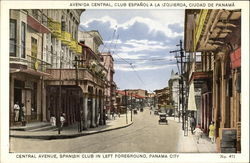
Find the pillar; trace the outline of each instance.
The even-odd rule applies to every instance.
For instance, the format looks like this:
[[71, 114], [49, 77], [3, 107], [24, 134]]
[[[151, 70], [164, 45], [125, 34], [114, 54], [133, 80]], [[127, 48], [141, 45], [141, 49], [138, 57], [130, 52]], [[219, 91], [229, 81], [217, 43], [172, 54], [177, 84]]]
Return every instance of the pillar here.
[[104, 98], [102, 97], [100, 97], [100, 125], [104, 125], [104, 120], [105, 116], [103, 112], [104, 108]]
[[96, 108], [96, 104], [95, 106], [96, 102], [96, 97], [93, 96], [92, 99], [92, 113], [91, 117], [92, 115], [91, 122], [91, 126], [92, 128], [96, 127], [95, 118], [96, 112], [95, 114]]
[[88, 119], [87, 121], [88, 107], [88, 95], [87, 94], [83, 94], [83, 129], [86, 130], [87, 129]]
[[42, 119], [43, 117], [42, 121], [49, 121], [49, 116], [47, 116], [46, 103], [46, 90], [44, 86], [44, 82], [42, 82], [42, 116], [43, 114]]
[[100, 99], [99, 96], [97, 96], [96, 101], [96, 126], [100, 125], [99, 124], [99, 120], [100, 116], [99, 115], [100, 113], [99, 100]]

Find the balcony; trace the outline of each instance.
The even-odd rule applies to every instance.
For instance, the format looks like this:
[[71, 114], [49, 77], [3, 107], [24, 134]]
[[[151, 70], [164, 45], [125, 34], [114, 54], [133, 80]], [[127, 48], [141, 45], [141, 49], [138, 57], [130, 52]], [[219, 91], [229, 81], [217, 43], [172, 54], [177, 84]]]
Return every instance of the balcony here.
[[53, 20], [52, 18], [48, 18], [48, 26], [52, 33], [52, 35], [58, 38], [62, 37], [61, 36], [61, 23]]
[[200, 38], [205, 22], [206, 19], [208, 14], [208, 9], [205, 9], [201, 10], [199, 14], [196, 22], [195, 31], [196, 35], [195, 33], [194, 44], [194, 49], [196, 49], [197, 45], [198, 41], [199, 43]]
[[50, 74], [46, 73], [46, 69], [51, 67], [52, 66], [48, 63], [37, 58], [27, 55], [27, 57], [25, 58], [14, 57], [10, 57], [10, 71], [11, 73], [18, 72], [26, 73], [31, 75], [38, 76], [43, 76], [48, 75]]
[[81, 81], [89, 81], [103, 85], [104, 85], [104, 79], [103, 79], [99, 76], [95, 74], [86, 68], [79, 68], [77, 72], [75, 69], [48, 69], [45, 71], [49, 74], [51, 74], [51, 76], [46, 78], [45, 80], [53, 82], [53, 81], [56, 83], [52, 83], [57, 85], [59, 84], [58, 82], [60, 79], [60, 70], [61, 72], [61, 80], [63, 81], [64, 85], [74, 85], [76, 84], [76, 80], [80, 81], [81, 84]]
[[189, 74], [189, 81], [194, 80], [200, 80], [207, 79], [211, 77], [212, 77], [212, 73], [209, 71], [203, 71], [202, 68], [202, 63], [200, 62], [192, 62], [194, 63], [190, 63], [192, 64], [191, 67]]
[[66, 45], [70, 45], [71, 41], [71, 34], [69, 32], [63, 31], [61, 33], [61, 39], [62, 43]]
[[70, 44], [69, 45], [71, 50], [75, 52], [77, 51], [78, 42], [72, 38]]

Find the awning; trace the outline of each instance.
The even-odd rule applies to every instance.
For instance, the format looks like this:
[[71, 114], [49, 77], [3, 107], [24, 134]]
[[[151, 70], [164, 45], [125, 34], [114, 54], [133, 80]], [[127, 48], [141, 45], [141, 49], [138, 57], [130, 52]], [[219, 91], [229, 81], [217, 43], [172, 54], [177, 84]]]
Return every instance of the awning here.
[[50, 76], [51, 74], [45, 72], [37, 71], [36, 71], [32, 69], [10, 69], [10, 73], [19, 73], [17, 72], [25, 73], [36, 76]]
[[195, 100], [194, 83], [192, 82], [189, 88], [188, 104], [188, 106], [187, 110], [193, 111], [197, 111], [196, 102]]
[[41, 33], [50, 33], [50, 32], [49, 28], [48, 28], [39, 22], [34, 18], [28, 15], [27, 18], [27, 24], [32, 28], [37, 31]]

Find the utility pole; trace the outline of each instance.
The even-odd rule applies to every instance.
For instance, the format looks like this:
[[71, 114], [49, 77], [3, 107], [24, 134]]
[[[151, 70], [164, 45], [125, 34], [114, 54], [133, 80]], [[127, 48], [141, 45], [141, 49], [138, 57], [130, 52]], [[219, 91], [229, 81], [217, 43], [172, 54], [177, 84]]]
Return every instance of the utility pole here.
[[58, 134], [60, 134], [61, 128], [60, 113], [61, 115], [61, 100], [62, 102], [61, 97], [62, 92], [61, 92], [62, 78], [61, 80], [62, 76], [61, 78], [62, 64], [62, 55], [63, 51], [61, 51], [60, 59], [60, 63], [59, 78], [59, 100], [58, 115], [58, 119], [57, 117], [58, 121], [57, 119], [58, 123]]
[[125, 88], [125, 100], [126, 114], [126, 125], [128, 123], [127, 110], [127, 90]]
[[132, 97], [133, 93], [131, 93], [131, 123], [132, 121], [132, 107], [133, 109], [132, 104], [133, 104], [132, 101]]
[[[171, 52], [169, 53], [174, 53], [179, 52], [180, 54], [180, 56], [176, 56], [176, 58], [180, 58], [181, 75], [180, 77], [181, 77], [180, 81], [181, 87], [181, 103], [182, 105], [181, 104], [182, 108], [182, 130], [184, 130], [184, 134], [185, 136], [186, 123], [185, 125], [186, 120], [185, 116], [186, 113], [184, 105], [184, 77], [183, 79], [184, 74], [183, 71], [184, 73], [183, 68], [184, 70], [183, 65], [183, 60], [184, 54], [182, 46], [182, 42], [180, 39], [180, 43], [181, 44], [175, 45], [180, 47], [180, 50], [169, 51]], [[177, 59], [177, 64], [179, 63]]]
[[[75, 66], [74, 64], [76, 76], [76, 85], [78, 88], [79, 83], [78, 79], [79, 81], [78, 74], [78, 63], [80, 60], [79, 61], [75, 55], [75, 61], [74, 59], [75, 63]], [[79, 114], [78, 112], [79, 116], [77, 117], [79, 117], [78, 122], [79, 120], [78, 124], [79, 122], [78, 127], [78, 132], [82, 132], [82, 116], [80, 107], [78, 104]], [[78, 92], [78, 99], [80, 99], [79, 94]]]

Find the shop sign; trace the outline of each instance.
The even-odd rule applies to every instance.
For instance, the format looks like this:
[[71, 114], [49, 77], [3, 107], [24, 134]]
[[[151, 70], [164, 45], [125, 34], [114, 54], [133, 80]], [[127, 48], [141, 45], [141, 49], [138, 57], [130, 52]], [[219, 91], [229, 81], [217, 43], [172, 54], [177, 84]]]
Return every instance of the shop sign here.
[[230, 55], [231, 63], [231, 68], [233, 69], [241, 67], [241, 48], [236, 49], [234, 52], [233, 51]]

